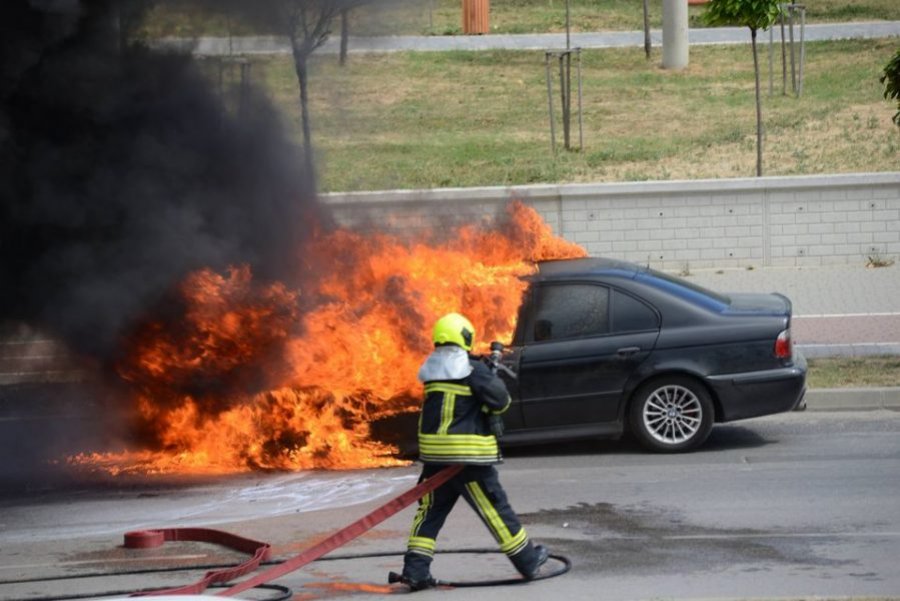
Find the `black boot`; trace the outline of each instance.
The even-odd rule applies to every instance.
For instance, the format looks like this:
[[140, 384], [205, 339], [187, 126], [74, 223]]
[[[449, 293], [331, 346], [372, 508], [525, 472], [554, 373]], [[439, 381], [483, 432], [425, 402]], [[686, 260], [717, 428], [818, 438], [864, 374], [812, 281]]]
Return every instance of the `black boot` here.
[[549, 550], [543, 545], [535, 545], [534, 550], [536, 555], [535, 560], [535, 565], [533, 569], [529, 574], [525, 575], [525, 579], [531, 580], [537, 577], [540, 571], [541, 566], [546, 563], [549, 557]]
[[430, 576], [423, 580], [412, 580], [402, 575], [400, 582], [407, 585], [413, 593], [414, 592], [435, 587], [437, 584], [436, 580]]
[[537, 577], [541, 567], [548, 559], [549, 553], [546, 547], [542, 545], [534, 545], [529, 541], [526, 547], [518, 553], [510, 558], [515, 567], [526, 580], [531, 580]]
[[404, 566], [403, 571], [399, 578], [400, 582], [407, 585], [413, 591], [417, 591], [422, 590], [436, 586], [436, 582], [430, 573], [431, 558], [415, 553], [407, 552], [404, 557]]

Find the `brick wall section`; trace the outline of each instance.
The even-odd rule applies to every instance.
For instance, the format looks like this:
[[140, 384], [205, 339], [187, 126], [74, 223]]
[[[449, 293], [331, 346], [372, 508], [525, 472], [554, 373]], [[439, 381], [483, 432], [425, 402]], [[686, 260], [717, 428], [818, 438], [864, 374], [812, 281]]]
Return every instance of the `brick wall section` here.
[[413, 233], [450, 222], [478, 220], [495, 214], [511, 199], [519, 199], [538, 210], [556, 233], [585, 247], [591, 255], [621, 258], [669, 270], [693, 267], [802, 266], [841, 264], [864, 264], [870, 256], [900, 259], [900, 172], [885, 173], [683, 181], [554, 185], [365, 192], [322, 195], [341, 225], [363, 229], [385, 229], [398, 233]]
[[[398, 233], [418, 233], [450, 223], [469, 223], [496, 215], [510, 199], [519, 199], [538, 210], [555, 232], [586, 247], [590, 254], [621, 258], [672, 270], [707, 267], [788, 266], [839, 264], [863, 264], [870, 254], [900, 260], [900, 172], [892, 173], [673, 182], [477, 188], [371, 192], [323, 195], [340, 223], [352, 228], [388, 230]], [[58, 342], [24, 326], [0, 327], [0, 387], [82, 381], [87, 373]]]
[[[70, 382], [83, 380], [85, 376], [84, 367], [66, 348], [61, 342], [24, 325], [3, 324], [0, 328], [0, 387], [7, 386], [38, 383], [45, 384]], [[0, 394], [0, 405], [4, 395]]]

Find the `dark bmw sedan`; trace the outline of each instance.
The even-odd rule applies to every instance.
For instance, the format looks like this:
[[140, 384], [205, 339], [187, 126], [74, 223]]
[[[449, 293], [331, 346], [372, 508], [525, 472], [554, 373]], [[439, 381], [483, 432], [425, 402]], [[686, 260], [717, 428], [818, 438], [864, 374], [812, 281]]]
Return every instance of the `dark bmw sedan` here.
[[800, 405], [805, 391], [806, 361], [791, 345], [791, 307], [789, 299], [779, 294], [721, 294], [701, 288], [685, 280], [630, 263], [598, 258], [543, 262], [524, 295], [512, 344], [503, 355], [504, 376], [514, 401], [504, 417], [505, 426], [504, 445], [619, 436], [629, 430], [647, 449], [673, 453], [693, 449], [705, 441], [715, 422], [725, 422], [794, 410]]

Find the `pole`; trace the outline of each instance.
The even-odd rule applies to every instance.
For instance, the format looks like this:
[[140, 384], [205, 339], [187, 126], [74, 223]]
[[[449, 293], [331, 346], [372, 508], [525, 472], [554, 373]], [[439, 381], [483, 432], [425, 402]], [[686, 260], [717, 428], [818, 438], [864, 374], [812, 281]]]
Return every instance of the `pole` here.
[[565, 63], [569, 53], [561, 53], [559, 57], [559, 65], [561, 85], [560, 84], [563, 126], [564, 142], [564, 149], [570, 149], [570, 136], [569, 91], [566, 79], [566, 72]]
[[801, 19], [800, 30], [800, 53], [798, 87], [797, 96], [800, 97], [802, 93], [804, 72], [805, 52], [804, 36], [805, 24], [805, 6], [800, 4], [800, 15]]
[[760, 88], [757, 47], [757, 29], [751, 29], [751, 41], [754, 63], [755, 85], [756, 115], [757, 141], [757, 158], [756, 173], [757, 177], [762, 177], [762, 168], [763, 140], [761, 107]]
[[580, 47], [576, 49], [577, 55], [577, 67], [578, 89], [578, 114], [579, 136], [579, 151], [583, 151], [584, 146], [583, 141], [583, 123], [582, 96], [583, 98], [582, 89], [581, 60], [581, 49]]
[[651, 43], [649, 17], [649, 0], [643, 0], [643, 16], [644, 38], [644, 46], [646, 59], [649, 60], [651, 55]]
[[551, 148], [555, 157], [557, 153], [555, 139], [555, 122], [553, 110], [552, 83], [550, 65], [551, 52], [545, 52], [545, 63], [548, 100], [548, 108], [551, 137]]
[[689, 57], [688, 40], [688, 15], [687, 0], [663, 0], [663, 56], [662, 65], [664, 69], [682, 69], [688, 66]]
[[797, 93], [797, 86], [795, 62], [795, 52], [794, 29], [794, 4], [788, 4], [789, 16], [789, 29], [790, 51], [790, 64], [791, 72], [792, 92]]
[[564, 126], [565, 148], [571, 151], [571, 137], [570, 133], [571, 127], [571, 70], [570, 17], [570, 0], [566, 0], [566, 51], [563, 56], [565, 57], [565, 74], [560, 76], [564, 78], [560, 87], [564, 89], [563, 100], [563, 112]]
[[773, 67], [773, 58], [774, 50], [773, 52], [774, 36], [774, 24], [769, 27], [769, 35], [768, 58], [768, 69], [769, 91], [769, 96], [773, 95], [774, 80]]
[[786, 43], [785, 34], [784, 9], [785, 4], [779, 4], [779, 17], [781, 37], [782, 63], [783, 94], [783, 95], [787, 95], [786, 89], [787, 77]]

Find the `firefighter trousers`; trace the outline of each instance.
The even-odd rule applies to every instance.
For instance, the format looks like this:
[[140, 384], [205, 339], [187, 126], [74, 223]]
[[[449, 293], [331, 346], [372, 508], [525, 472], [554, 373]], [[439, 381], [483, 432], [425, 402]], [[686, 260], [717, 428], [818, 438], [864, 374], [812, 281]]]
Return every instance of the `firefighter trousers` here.
[[[506, 554], [519, 572], [527, 577], [537, 569], [538, 555], [510, 504], [500, 483], [497, 470], [491, 465], [469, 465], [445, 484], [420, 499], [417, 512], [413, 520], [404, 561], [403, 576], [411, 581], [423, 582], [431, 578], [430, 567], [435, 551], [437, 537], [447, 517], [460, 496], [468, 502], [496, 540], [502, 552]], [[425, 464], [419, 482], [431, 476], [447, 466]]]

